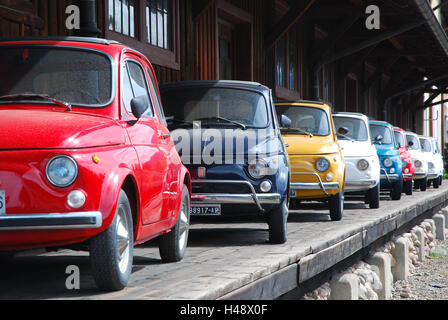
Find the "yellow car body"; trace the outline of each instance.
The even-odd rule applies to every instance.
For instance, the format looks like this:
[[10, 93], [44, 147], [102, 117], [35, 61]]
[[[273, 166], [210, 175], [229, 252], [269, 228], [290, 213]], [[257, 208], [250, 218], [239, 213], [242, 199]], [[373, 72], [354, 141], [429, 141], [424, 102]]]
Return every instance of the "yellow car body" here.
[[[286, 145], [290, 163], [291, 171], [291, 199], [304, 200], [313, 200], [329, 198], [339, 195], [343, 198], [345, 178], [345, 163], [340, 146], [337, 140], [330, 106], [323, 103], [315, 102], [297, 101], [299, 102], [277, 102], [276, 107], [278, 115], [284, 114], [289, 117], [292, 123], [291, 128], [282, 128], [282, 136]], [[303, 112], [292, 108], [306, 108], [313, 112], [317, 112], [308, 108], [314, 108], [325, 112], [328, 122], [328, 126], [327, 131], [322, 134], [309, 134], [298, 131], [294, 125], [297, 119], [294, 116], [296, 112]], [[317, 165], [318, 160], [323, 158], [329, 162], [328, 170], [323, 171], [318, 170]], [[311, 116], [308, 116], [309, 123], [317, 120]], [[321, 170], [327, 167], [321, 166]], [[322, 119], [326, 118], [322, 114]]]

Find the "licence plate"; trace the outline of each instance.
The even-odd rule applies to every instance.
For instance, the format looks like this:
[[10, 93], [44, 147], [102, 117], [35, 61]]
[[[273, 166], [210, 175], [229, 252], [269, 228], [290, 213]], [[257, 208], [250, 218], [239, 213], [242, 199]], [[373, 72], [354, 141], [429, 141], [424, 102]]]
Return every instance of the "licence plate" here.
[[6, 201], [5, 192], [6, 191], [0, 190], [0, 215], [5, 215], [6, 213]]
[[200, 215], [207, 216], [220, 216], [221, 214], [221, 205], [192, 205], [190, 209], [190, 214], [200, 216]]

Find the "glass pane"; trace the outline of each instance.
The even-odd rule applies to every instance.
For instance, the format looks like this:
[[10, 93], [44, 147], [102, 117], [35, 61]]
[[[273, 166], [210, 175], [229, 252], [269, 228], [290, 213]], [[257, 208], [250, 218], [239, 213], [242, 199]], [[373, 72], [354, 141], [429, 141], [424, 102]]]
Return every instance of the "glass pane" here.
[[372, 125], [371, 123], [370, 127], [371, 135], [372, 142], [377, 143], [375, 139], [379, 136], [382, 136], [382, 140], [380, 140], [381, 145], [382, 144], [392, 144], [393, 142], [392, 134], [389, 127], [378, 125]]
[[130, 3], [130, 29], [129, 33], [131, 37], [135, 37], [135, 0], [131, 0]]
[[148, 43], [151, 43], [151, 26], [150, 13], [150, 9], [147, 5], [146, 10], [146, 39]]
[[164, 27], [163, 20], [163, 0], [158, 0], [157, 3], [158, 7], [157, 8], [157, 28], [158, 35], [157, 44], [159, 47], [163, 47], [164, 42], [164, 34], [163, 25]]
[[293, 26], [289, 33], [289, 89], [292, 90], [297, 91], [298, 87], [298, 81], [297, 83], [298, 74], [297, 69], [298, 61], [297, 32], [297, 26]]
[[129, 0], [122, 0], [123, 2], [123, 10], [122, 14], [123, 26], [123, 31], [122, 33], [126, 35], [129, 35]]
[[[147, 100], [149, 104], [150, 102], [147, 86], [146, 79], [144, 75], [143, 69], [137, 64], [133, 62], [130, 61], [126, 64], [128, 65], [128, 69], [135, 98], [136, 97], [145, 97]], [[152, 114], [151, 110], [148, 110], [147, 114], [148, 113], [152, 115]]]
[[123, 68], [123, 102], [126, 109], [128, 113], [132, 114], [131, 107], [131, 101], [134, 97], [133, 90], [131, 84], [131, 83], [126, 65], [124, 65]]
[[154, 45], [157, 45], [157, 11], [155, 5], [154, 7], [155, 0], [151, 1], [153, 6], [151, 8], [151, 41], [150, 43]]
[[121, 23], [122, 11], [122, 4], [121, 0], [115, 0], [115, 31], [121, 33], [122, 27], [121, 29], [122, 21]]
[[304, 107], [292, 106], [277, 106], [276, 109], [279, 119], [281, 115], [285, 115], [291, 119], [292, 125], [290, 130], [296, 134], [311, 134], [319, 136], [327, 136], [331, 134], [330, 128], [330, 124], [329, 119], [327, 113], [323, 110], [319, 108]]
[[109, 25], [109, 30], [114, 30], [114, 1], [116, 0], [108, 0], [108, 7]]
[[285, 74], [286, 64], [285, 52], [286, 50], [286, 42], [285, 37], [282, 37], [278, 42], [276, 48], [276, 54], [277, 58], [276, 67], [276, 71], [277, 85], [280, 86], [284, 87], [285, 85], [285, 80], [286, 72]]
[[340, 128], [344, 128], [348, 129], [348, 133], [344, 136], [338, 136], [338, 140], [348, 140], [353, 139], [357, 141], [368, 141], [368, 134], [367, 127], [364, 121], [360, 119], [348, 117], [343, 117], [335, 116], [333, 117], [336, 130]]

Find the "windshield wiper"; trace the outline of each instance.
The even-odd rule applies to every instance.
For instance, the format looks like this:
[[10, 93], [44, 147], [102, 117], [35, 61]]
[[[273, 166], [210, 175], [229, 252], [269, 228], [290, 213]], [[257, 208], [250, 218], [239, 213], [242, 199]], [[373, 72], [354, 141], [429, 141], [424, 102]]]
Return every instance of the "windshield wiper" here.
[[358, 141], [346, 135], [340, 134], [338, 132], [337, 137], [342, 137], [347, 139], [353, 142], [354, 142]]
[[303, 134], [308, 135], [312, 138], [314, 135], [311, 133], [306, 131], [299, 128], [282, 128], [281, 131], [289, 132], [293, 131], [291, 132], [298, 132]]
[[0, 101], [6, 101], [11, 100], [22, 99], [32, 100], [37, 98], [41, 99], [45, 99], [52, 102], [61, 107], [66, 108], [66, 111], [71, 111], [72, 109], [71, 104], [53, 98], [45, 94], [27, 93], [22, 93], [20, 94], [16, 94], [0, 96]]
[[198, 120], [200, 121], [215, 120], [216, 120], [234, 124], [240, 127], [244, 130], [248, 129], [247, 128], [247, 126], [243, 124], [236, 121], [235, 121], [221, 117], [217, 116], [213, 116], [215, 117], [202, 118]]

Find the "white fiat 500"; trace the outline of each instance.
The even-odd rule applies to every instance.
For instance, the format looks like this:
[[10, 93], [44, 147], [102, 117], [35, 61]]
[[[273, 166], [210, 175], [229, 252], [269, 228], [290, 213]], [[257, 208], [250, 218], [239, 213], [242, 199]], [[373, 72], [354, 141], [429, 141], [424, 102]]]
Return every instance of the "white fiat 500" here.
[[379, 208], [380, 194], [380, 165], [379, 160], [375, 146], [371, 142], [368, 117], [362, 114], [341, 112], [342, 113], [334, 113], [333, 116], [335, 127], [338, 133], [338, 140], [342, 150], [346, 165], [346, 179], [345, 194], [353, 193], [366, 195], [365, 202], [368, 203], [370, 208]]
[[420, 188], [421, 191], [426, 191], [427, 187], [428, 175], [428, 167], [426, 159], [421, 149], [421, 146], [418, 135], [412, 132], [406, 132], [406, 137], [410, 154], [415, 166], [414, 184], [414, 188]]
[[435, 189], [439, 187], [440, 177], [443, 176], [443, 159], [440, 165], [440, 158], [436, 155], [432, 138], [419, 135], [419, 139], [421, 146], [421, 148], [428, 166], [428, 171], [427, 184], [428, 188], [432, 182]]

